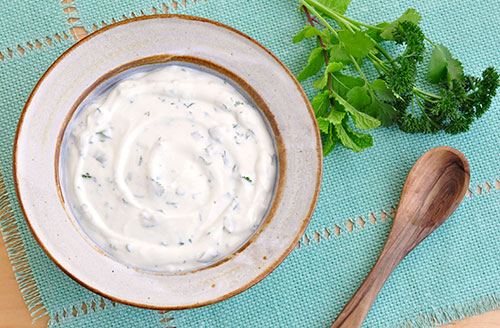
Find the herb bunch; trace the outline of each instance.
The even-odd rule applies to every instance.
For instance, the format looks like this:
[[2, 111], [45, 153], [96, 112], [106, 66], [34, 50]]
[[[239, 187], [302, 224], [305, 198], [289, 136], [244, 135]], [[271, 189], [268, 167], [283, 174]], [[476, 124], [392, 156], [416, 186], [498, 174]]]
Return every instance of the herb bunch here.
[[[360, 151], [373, 145], [372, 136], [354, 129], [368, 130], [382, 125], [387, 127], [396, 123], [401, 130], [410, 133], [436, 133], [442, 130], [447, 133], [455, 134], [467, 131], [474, 120], [480, 117], [489, 107], [499, 85], [499, 75], [493, 67], [486, 68], [480, 77], [465, 75], [461, 64], [444, 45], [436, 45], [425, 36], [418, 25], [422, 17], [413, 9], [409, 9], [392, 23], [383, 22], [373, 26], [343, 16], [351, 0], [299, 0], [309, 24], [293, 38], [294, 43], [310, 38], [317, 38], [317, 46], [310, 54], [307, 64], [297, 77], [300, 82], [324, 70], [320, 78], [313, 85], [319, 92], [311, 102], [317, 118], [319, 128], [323, 135], [324, 155], [329, 154], [338, 143], [355, 151]], [[427, 42], [433, 47], [426, 79], [438, 89], [437, 93], [428, 92], [416, 87], [416, 77], [424, 58]], [[391, 43], [405, 46], [405, 50], [398, 56], [393, 58], [384, 47]], [[379, 77], [369, 82], [363, 67], [370, 64], [376, 69]], [[355, 76], [347, 73], [348, 68], [355, 68]]]

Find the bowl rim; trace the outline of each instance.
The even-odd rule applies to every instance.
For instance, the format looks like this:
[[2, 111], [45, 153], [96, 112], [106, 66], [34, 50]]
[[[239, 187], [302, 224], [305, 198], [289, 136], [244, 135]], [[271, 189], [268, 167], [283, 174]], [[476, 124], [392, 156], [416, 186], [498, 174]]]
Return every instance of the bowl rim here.
[[[315, 115], [309, 100], [302, 87], [289, 68], [268, 49], [260, 43], [243, 32], [229, 26], [213, 20], [191, 15], [169, 14], [157, 14], [146, 16], [136, 17], [117, 22], [106, 26], [90, 34], [78, 41], [59, 56], [42, 75], [31, 92], [22, 110], [17, 126], [13, 144], [12, 170], [16, 197], [23, 216], [33, 236], [44, 252], [60, 270], [80, 285], [93, 292], [112, 301], [140, 308], [155, 310], [180, 310], [197, 308], [226, 300], [247, 290], [262, 280], [278, 267], [297, 245], [304, 233], [309, 223], [318, 200], [321, 183], [323, 163], [322, 143]], [[303, 99], [315, 129], [317, 162], [318, 166], [313, 197], [308, 212], [302, 220], [302, 225], [290, 246], [284, 250], [275, 262], [248, 283], [217, 298], [207, 301], [186, 306], [159, 306], [123, 300], [100, 290], [82, 281], [75, 276], [53, 257], [41, 240], [34, 229], [27, 215], [20, 193], [17, 164], [18, 156], [18, 143], [25, 116], [32, 99], [47, 76], [66, 56], [85, 42], [102, 33], [119, 26], [144, 20], [161, 19], [172, 19], [170, 18], [207, 23], [220, 27], [248, 40], [263, 50], [282, 67], [291, 79]]]

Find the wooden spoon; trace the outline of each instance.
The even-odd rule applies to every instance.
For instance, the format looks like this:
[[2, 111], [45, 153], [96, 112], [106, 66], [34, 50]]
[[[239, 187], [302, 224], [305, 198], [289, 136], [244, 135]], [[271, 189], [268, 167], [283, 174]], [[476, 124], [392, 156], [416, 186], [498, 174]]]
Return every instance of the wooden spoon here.
[[438, 227], [454, 212], [464, 197], [469, 185], [470, 177], [470, 167], [464, 155], [454, 148], [442, 146], [429, 150], [419, 158], [410, 171], [405, 183], [393, 225], [385, 245], [378, 259], [367, 277], [332, 325], [331, 328], [343, 327], [348, 328], [360, 327], [369, 311], [375, 299], [388, 277], [405, 256]]

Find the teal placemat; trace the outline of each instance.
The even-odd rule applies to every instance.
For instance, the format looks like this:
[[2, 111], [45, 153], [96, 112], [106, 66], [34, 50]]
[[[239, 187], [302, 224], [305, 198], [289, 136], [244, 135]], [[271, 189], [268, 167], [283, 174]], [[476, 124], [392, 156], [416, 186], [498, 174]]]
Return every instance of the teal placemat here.
[[29, 50], [37, 46], [37, 41], [41, 45], [48, 45], [53, 38], [64, 38], [64, 33], [68, 33], [68, 26], [67, 19], [74, 16], [70, 13], [65, 13], [64, 10], [66, 6], [59, 1], [54, 0], [44, 1], [43, 4], [35, 1], [12, 0], [8, 1], [0, 1], [0, 52], [5, 57], [15, 56], [19, 54], [18, 47], [20, 47], [24, 50]]
[[[41, 12], [42, 16], [32, 20], [30, 14], [4, 15], [0, 19], [0, 169], [8, 197], [3, 196], [0, 182], [0, 220], [19, 283], [27, 303], [37, 316], [45, 311], [51, 316], [50, 326], [58, 327], [328, 327], [369, 271], [380, 251], [390, 229], [392, 208], [396, 206], [403, 182], [412, 164], [426, 150], [439, 145], [448, 145], [463, 151], [471, 165], [472, 175], [470, 193], [453, 216], [404, 260], [387, 282], [362, 327], [428, 327], [498, 308], [500, 303], [500, 100], [495, 98], [491, 108], [467, 133], [460, 135], [408, 135], [394, 128], [373, 130], [375, 146], [360, 154], [339, 147], [326, 159], [321, 193], [317, 208], [300, 246], [266, 279], [246, 292], [226, 301], [199, 309], [170, 312], [149, 311], [112, 303], [79, 286], [64, 274], [48, 259], [35, 242], [20, 213], [13, 189], [11, 157], [13, 139], [18, 118], [29, 93], [43, 73], [60, 54], [75, 42], [71, 39], [52, 37], [50, 44], [44, 42], [41, 49], [27, 47], [22, 55], [15, 46], [51, 35], [71, 35], [71, 27], [82, 26], [89, 32], [128, 17], [165, 12], [190, 14], [214, 19], [243, 31], [270, 49], [296, 74], [302, 67], [314, 43], [292, 44], [292, 37], [306, 24], [303, 15], [297, 10], [298, 2], [294, 0], [275, 1], [212, 0], [182, 3], [140, 0], [76, 0], [72, 2], [26, 0], [22, 3], [34, 13]], [[347, 14], [368, 23], [394, 19], [409, 7], [415, 7], [423, 16], [422, 28], [431, 39], [446, 44], [467, 69], [466, 73], [478, 75], [486, 66], [500, 67], [500, 55], [497, 49], [500, 42], [500, 3], [496, 0], [486, 0], [476, 3], [454, 0], [385, 1], [353, 0]], [[65, 7], [76, 8], [69, 14], [80, 19], [68, 22]], [[313, 95], [312, 85], [308, 82], [303, 85], [309, 96]], [[12, 7], [1, 3], [0, 12]]]

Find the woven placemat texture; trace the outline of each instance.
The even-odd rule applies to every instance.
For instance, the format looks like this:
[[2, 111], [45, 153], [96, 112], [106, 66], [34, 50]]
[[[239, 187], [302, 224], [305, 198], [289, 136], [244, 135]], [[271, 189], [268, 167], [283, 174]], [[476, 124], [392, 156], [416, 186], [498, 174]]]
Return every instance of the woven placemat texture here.
[[[45, 306], [34, 315], [47, 311], [51, 318], [50, 326], [60, 327], [328, 327], [363, 280], [379, 254], [392, 224], [392, 210], [396, 207], [404, 180], [415, 160], [426, 150], [439, 145], [453, 146], [463, 152], [470, 162], [472, 174], [470, 192], [454, 215], [405, 259], [388, 280], [362, 327], [429, 327], [497, 308], [500, 304], [500, 140], [500, 100], [496, 97], [489, 112], [473, 125], [470, 132], [456, 136], [444, 135], [408, 135], [395, 128], [380, 128], [373, 131], [375, 145], [361, 154], [338, 147], [325, 161], [321, 193], [315, 213], [300, 245], [270, 276], [248, 291], [226, 301], [199, 309], [161, 313], [112, 303], [78, 285], [59, 270], [43, 253], [32, 237], [19, 211], [12, 183], [12, 143], [18, 118], [25, 102], [36, 82], [55, 59], [75, 41], [63, 38], [21, 54], [15, 51], [12, 58], [4, 51], [46, 35], [69, 33], [72, 26], [82, 26], [89, 32], [125, 18], [164, 12], [190, 14], [217, 20], [247, 33], [272, 51], [295, 73], [299, 72], [313, 46], [313, 41], [294, 45], [291, 38], [305, 25], [305, 17], [297, 10], [298, 2], [294, 0], [272, 1], [214, 0], [180, 3], [139, 0], [76, 0], [70, 5], [77, 9], [71, 14], [80, 19], [70, 25], [60, 3], [51, 0], [48, 4], [31, 0], [23, 2], [25, 8], [29, 2], [31, 12], [43, 11], [43, 19], [33, 19], [26, 13], [0, 18], [0, 51], [4, 57], [0, 64], [0, 168], [11, 204], [0, 201], [0, 210], [7, 207], [15, 214], [1, 218], [4, 229], [15, 221], [19, 234], [4, 231], [4, 238], [11, 240], [9, 252], [14, 255], [23, 244], [26, 254], [14, 268], [20, 285], [36, 282], [35, 288], [26, 288], [24, 295], [30, 307]], [[353, 0], [347, 14], [357, 19], [371, 23], [394, 19], [411, 6], [422, 14], [424, 32], [435, 42], [445, 44], [463, 63], [467, 73], [478, 75], [486, 66], [500, 67], [500, 55], [497, 48], [500, 43], [500, 3], [496, 0], [486, 0], [476, 3], [454, 0], [385, 1]], [[314, 94], [311, 81], [302, 84], [309, 96]], [[11, 8], [6, 4], [0, 4], [0, 10]]]
[[20, 47], [30, 51], [30, 45], [35, 48], [37, 42], [47, 45], [47, 38], [52, 39], [57, 33], [60, 38], [64, 38], [64, 33], [68, 31], [68, 25], [67, 20], [73, 16], [72, 14], [63, 12], [66, 6], [59, 1], [51, 0], [42, 2], [15, 0], [13, 1], [0, 1], [0, 52], [5, 57], [15, 56], [19, 54], [17, 50]]

